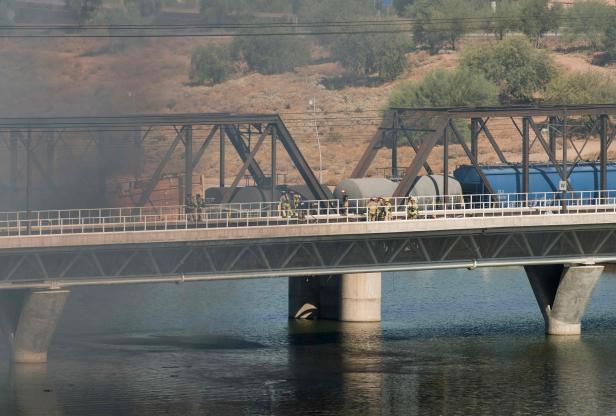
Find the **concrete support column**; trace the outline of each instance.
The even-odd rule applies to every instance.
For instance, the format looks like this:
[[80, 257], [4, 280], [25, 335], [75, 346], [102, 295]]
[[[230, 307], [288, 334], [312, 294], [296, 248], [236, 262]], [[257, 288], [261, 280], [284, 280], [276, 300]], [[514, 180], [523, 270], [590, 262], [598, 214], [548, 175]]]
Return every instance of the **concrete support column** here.
[[578, 266], [544, 265], [542, 266], [526, 266], [525, 270], [545, 321], [545, 332], [549, 335], [579, 335], [581, 331], [581, 320], [593, 291], [603, 271], [604, 266]]
[[381, 322], [381, 273], [358, 273], [329, 276], [289, 278], [289, 317], [296, 319], [313, 319], [317, 318], [335, 320], [346, 322]]
[[12, 354], [12, 360], [17, 363], [43, 363], [47, 361], [47, 353], [51, 340], [67, 299], [69, 291], [65, 290], [50, 290], [44, 291], [7, 292], [0, 299], [0, 312], [2, 316], [2, 330], [8, 336]]

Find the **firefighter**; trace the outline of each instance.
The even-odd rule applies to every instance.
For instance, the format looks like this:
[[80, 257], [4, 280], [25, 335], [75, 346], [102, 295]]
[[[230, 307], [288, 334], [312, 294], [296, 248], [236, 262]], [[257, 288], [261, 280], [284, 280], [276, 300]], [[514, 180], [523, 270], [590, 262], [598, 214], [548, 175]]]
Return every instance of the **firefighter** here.
[[279, 210], [282, 218], [286, 218], [290, 216], [291, 206], [289, 197], [286, 191], [283, 191], [279, 202]]
[[342, 209], [340, 210], [340, 214], [343, 215], [348, 215], [349, 211], [349, 198], [345, 190], [342, 190], [342, 202], [341, 200]]
[[203, 212], [204, 214], [205, 205], [205, 201], [201, 196], [200, 194], [196, 194], [195, 202], [196, 210], [196, 220], [198, 221], [202, 221], [204, 217]]
[[407, 205], [407, 219], [416, 219], [419, 213], [419, 211], [416, 197], [412, 196], [408, 198]]
[[391, 221], [392, 219], [392, 202], [391, 198], [388, 198], [384, 200], [384, 206], [385, 220], [387, 221]]
[[193, 221], [194, 213], [196, 207], [196, 203], [191, 194], [187, 193], [185, 197], [185, 201], [184, 202], [186, 218], [189, 221]]
[[376, 221], [377, 219], [378, 208], [378, 204], [375, 198], [371, 198], [368, 203], [367, 206], [367, 220], [370, 221]]
[[299, 218], [300, 214], [301, 197], [298, 193], [294, 193], [292, 199], [293, 203], [292, 208], [292, 217], [295, 218]]
[[384, 221], [386, 217], [385, 203], [385, 199], [383, 197], [379, 197], [377, 200], [378, 210], [377, 220], [380, 221]]

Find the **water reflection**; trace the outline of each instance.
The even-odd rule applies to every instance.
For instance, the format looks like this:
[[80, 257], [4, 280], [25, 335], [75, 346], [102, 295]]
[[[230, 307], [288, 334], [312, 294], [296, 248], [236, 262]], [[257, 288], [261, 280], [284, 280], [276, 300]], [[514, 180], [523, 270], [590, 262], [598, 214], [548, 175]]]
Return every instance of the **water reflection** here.
[[286, 410], [294, 409], [299, 413], [308, 413], [320, 403], [328, 414], [377, 414], [380, 406], [382, 387], [381, 356], [381, 328], [379, 323], [345, 323], [322, 321], [290, 321], [288, 329], [288, 359], [294, 400], [284, 404]]
[[54, 388], [52, 388], [48, 378], [48, 370], [46, 364], [35, 364], [29, 365], [17, 364], [13, 364], [10, 369], [9, 376], [10, 393], [15, 407], [15, 414], [22, 416], [62, 415], [63, 413], [60, 408]]

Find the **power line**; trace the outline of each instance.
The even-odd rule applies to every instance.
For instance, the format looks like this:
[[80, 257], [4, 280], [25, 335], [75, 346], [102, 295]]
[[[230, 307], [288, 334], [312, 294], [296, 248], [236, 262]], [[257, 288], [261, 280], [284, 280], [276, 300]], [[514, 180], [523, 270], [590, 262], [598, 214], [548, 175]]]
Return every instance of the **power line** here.
[[[420, 21], [416, 19], [377, 20], [369, 21], [348, 21], [293, 23], [264, 23], [242, 24], [166, 25], [160, 24], [138, 25], [6, 25], [0, 26], [0, 37], [10, 38], [166, 38], [201, 37], [236, 37], [259, 36], [313, 36], [367, 34], [399, 34], [410, 33], [414, 31], [413, 25], [421, 24], [425, 33], [449, 32], [453, 29], [444, 26], [462, 22], [479, 24], [500, 22], [509, 23], [519, 22], [517, 18], [503, 17], [492, 17], [488, 18], [474, 17], [433, 19], [426, 21]], [[603, 19], [603, 17], [590, 16], [565, 17], [560, 20], [565, 23], [578, 21], [587, 23], [593, 20]], [[112, 33], [116, 31], [152, 31], [171, 30], [176, 33]], [[18, 32], [45, 31], [71, 31], [77, 33], [44, 33], [24, 34]], [[196, 30], [245, 30], [238, 32], [190, 32]], [[476, 27], [466, 27], [467, 32], [486, 30], [485, 26], [480, 25]], [[109, 33], [92, 33], [90, 32], [106, 30]], [[290, 31], [280, 31], [275, 29], [294, 29]], [[567, 28], [565, 24], [560, 28]], [[307, 29], [320, 29], [315, 31]]]

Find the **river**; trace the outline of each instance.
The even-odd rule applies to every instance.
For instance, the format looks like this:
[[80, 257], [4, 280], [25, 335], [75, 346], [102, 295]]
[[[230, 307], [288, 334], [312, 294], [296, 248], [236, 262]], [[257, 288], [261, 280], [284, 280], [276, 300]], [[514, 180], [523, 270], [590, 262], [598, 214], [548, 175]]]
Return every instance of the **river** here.
[[570, 415], [616, 414], [616, 276], [605, 273], [595, 291], [584, 319], [582, 337], [544, 337], [543, 321], [522, 268], [503, 268], [385, 274], [383, 278], [383, 321], [379, 324], [344, 324], [323, 321], [295, 322], [287, 321], [287, 279], [273, 279], [164, 285], [73, 288], [45, 365], [9, 365], [7, 345], [0, 346], [0, 415], [115, 415], [426, 415], [511, 414]]

